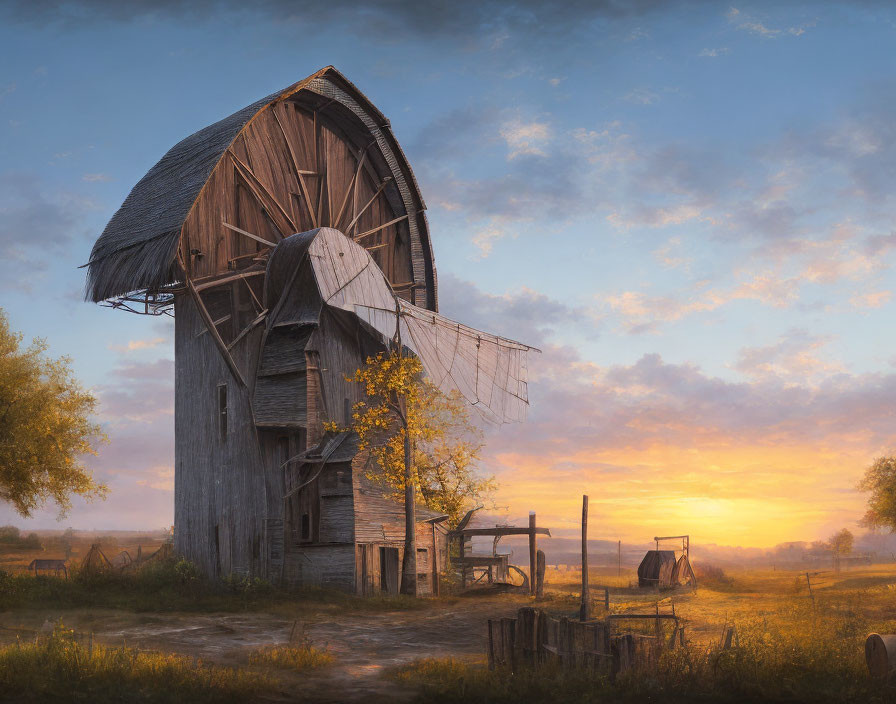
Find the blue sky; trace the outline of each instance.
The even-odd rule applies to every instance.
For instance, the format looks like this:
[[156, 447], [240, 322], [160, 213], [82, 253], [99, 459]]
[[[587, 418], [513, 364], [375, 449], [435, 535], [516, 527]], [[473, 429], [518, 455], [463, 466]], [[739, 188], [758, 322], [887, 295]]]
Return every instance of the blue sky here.
[[[413, 3], [326, 3], [306, 8], [271, 0], [251, 6], [208, 0], [193, 4], [42, 1], [5, 3], [0, 19], [0, 302], [18, 331], [47, 338], [54, 354], [69, 354], [80, 379], [97, 391], [111, 440], [91, 466], [114, 488], [106, 504], [78, 505], [66, 522], [81, 527], [154, 527], [171, 522], [172, 410], [171, 325], [80, 302], [85, 264], [93, 241], [138, 179], [180, 138], [326, 65], [334, 64], [388, 116], [420, 182], [428, 208], [444, 313], [545, 349], [532, 363], [532, 412], [529, 424], [492, 431], [482, 468], [500, 478], [499, 505], [513, 518], [542, 501], [554, 526], [574, 526], [576, 496], [600, 486], [605, 537], [652, 535], [653, 525], [638, 524], [625, 502], [658, 501], [705, 540], [756, 545], [823, 535], [860, 517], [863, 498], [853, 489], [864, 465], [893, 446], [893, 415], [886, 400], [895, 383], [892, 314], [896, 81], [896, 13], [885, 3], [606, 3], [462, 2], [451, 11]], [[51, 508], [30, 524], [56, 526]]]

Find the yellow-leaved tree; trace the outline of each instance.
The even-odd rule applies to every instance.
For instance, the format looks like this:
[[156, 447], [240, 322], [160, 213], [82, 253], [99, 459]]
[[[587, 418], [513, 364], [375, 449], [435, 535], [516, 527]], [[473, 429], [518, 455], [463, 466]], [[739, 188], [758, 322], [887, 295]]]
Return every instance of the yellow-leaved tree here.
[[90, 498], [105, 496], [106, 486], [96, 483], [82, 461], [83, 455], [96, 454], [96, 445], [106, 439], [98, 425], [92, 423], [90, 417], [96, 406], [96, 398], [76, 382], [66, 357], [54, 360], [46, 356], [47, 344], [38, 338], [25, 348], [21, 348], [22, 336], [11, 330], [5, 313], [0, 308], [0, 499], [8, 502], [25, 518], [48, 500], [55, 501], [63, 514], [70, 508], [72, 494]]
[[354, 406], [352, 427], [360, 438], [360, 449], [368, 451], [373, 460], [367, 477], [380, 483], [397, 498], [403, 497], [405, 505], [405, 547], [402, 565], [401, 594], [416, 594], [416, 520], [415, 499], [432, 509], [447, 514], [451, 524], [455, 524], [470, 505], [487, 497], [495, 487], [494, 479], [479, 477], [474, 471], [481, 447], [481, 433], [471, 422], [465, 403], [459, 394], [445, 394], [424, 378], [422, 365], [418, 358], [393, 350], [368, 359], [365, 366], [356, 372], [353, 380], [362, 385], [367, 399]]

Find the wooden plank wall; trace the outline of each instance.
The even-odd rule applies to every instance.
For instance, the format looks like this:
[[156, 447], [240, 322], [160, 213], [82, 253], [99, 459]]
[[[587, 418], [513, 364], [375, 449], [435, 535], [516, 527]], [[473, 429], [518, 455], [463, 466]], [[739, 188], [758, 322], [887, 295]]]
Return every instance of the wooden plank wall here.
[[[177, 296], [175, 303], [175, 544], [176, 550], [209, 574], [220, 576], [234, 572], [256, 574], [262, 573], [261, 544], [264, 518], [280, 516], [279, 506], [268, 504], [272, 493], [267, 486], [268, 477], [258, 443], [250, 405], [250, 389], [238, 385], [205, 328], [192, 300], [185, 296]], [[256, 329], [232, 350], [235, 361], [244, 372], [254, 367], [262, 331]], [[218, 388], [221, 384], [227, 388], [227, 435], [222, 440], [218, 408]]]
[[[223, 226], [222, 220], [273, 243], [294, 233], [308, 231], [317, 226], [330, 226], [347, 231], [356, 211], [361, 214], [349, 232], [357, 236], [405, 214], [401, 200], [391, 183], [364, 211], [360, 212], [392, 172], [375, 145], [370, 147], [359, 171], [358, 164], [371, 138], [360, 133], [350, 112], [335, 103], [325, 110], [312, 110], [316, 97], [303, 92], [262, 112], [236, 139], [213, 172], [184, 225], [182, 252], [200, 251], [203, 256], [188, 256], [188, 273], [194, 278], [227, 272], [233, 268], [232, 259], [263, 251], [265, 245]], [[402, 221], [361, 238], [362, 245], [371, 248], [373, 257], [393, 284], [413, 282], [410, 240], [407, 221]], [[411, 301], [411, 289], [403, 289], [399, 294]], [[240, 266], [251, 264], [250, 258], [241, 260]]]

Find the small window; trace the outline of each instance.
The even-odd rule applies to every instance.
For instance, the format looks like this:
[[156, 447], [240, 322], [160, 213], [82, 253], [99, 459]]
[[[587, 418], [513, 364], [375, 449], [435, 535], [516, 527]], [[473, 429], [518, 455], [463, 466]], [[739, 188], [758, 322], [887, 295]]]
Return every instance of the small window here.
[[310, 515], [306, 513], [302, 515], [301, 524], [301, 540], [306, 541], [310, 540]]
[[228, 429], [227, 418], [227, 384], [222, 384], [217, 386], [218, 410], [219, 430], [222, 439], [226, 438]]

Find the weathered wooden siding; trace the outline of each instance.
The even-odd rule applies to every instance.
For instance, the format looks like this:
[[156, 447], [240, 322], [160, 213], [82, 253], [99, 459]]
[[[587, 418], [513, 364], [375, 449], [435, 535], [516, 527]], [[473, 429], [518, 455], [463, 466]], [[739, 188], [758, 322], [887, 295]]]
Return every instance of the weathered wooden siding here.
[[255, 422], [260, 427], [306, 427], [307, 395], [306, 373], [302, 371], [293, 373], [258, 377], [254, 398]]
[[393, 179], [393, 171], [360, 121], [349, 109], [330, 101], [325, 109], [316, 109], [326, 101], [310, 91], [303, 91], [263, 111], [240, 133], [212, 173], [184, 224], [181, 248], [187, 258], [189, 275], [194, 278], [223, 273], [252, 264], [251, 255], [261, 252], [265, 245], [223, 226], [225, 222], [272, 242], [320, 226], [331, 226], [359, 238], [401, 296], [413, 301], [413, 283], [425, 291], [425, 281], [415, 282], [407, 219], [375, 231], [379, 226], [409, 214], [417, 224], [422, 213], [408, 213]]
[[284, 584], [289, 587], [310, 586], [323, 586], [336, 588], [348, 591], [355, 591], [355, 552], [354, 543], [336, 545], [315, 545], [291, 548], [287, 550], [284, 568]]
[[362, 390], [357, 383], [345, 380], [352, 378], [357, 370], [365, 364], [367, 356], [375, 353], [378, 347], [368, 333], [364, 332], [355, 324], [354, 329], [341, 322], [337, 314], [325, 308], [321, 314], [319, 326], [311, 336], [306, 348], [315, 355], [320, 373], [316, 376], [319, 386], [314, 389], [322, 395], [323, 403], [316, 406], [318, 416], [308, 416], [309, 427], [331, 420], [344, 427], [350, 425], [352, 409], [361, 398]]
[[[175, 542], [177, 551], [214, 576], [235, 573], [259, 574], [263, 571], [261, 543], [265, 518], [281, 515], [277, 502], [269, 503], [273, 492], [268, 486], [270, 476], [257, 443], [250, 402], [250, 389], [238, 385], [210, 337], [190, 297], [178, 296], [175, 306]], [[261, 331], [256, 329], [232, 350], [235, 361], [244, 371], [254, 369]], [[226, 434], [222, 435], [219, 408], [219, 389], [225, 387], [227, 401]]]

